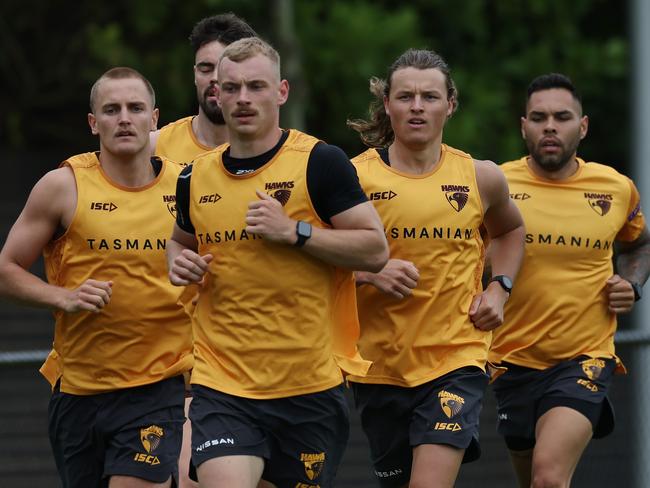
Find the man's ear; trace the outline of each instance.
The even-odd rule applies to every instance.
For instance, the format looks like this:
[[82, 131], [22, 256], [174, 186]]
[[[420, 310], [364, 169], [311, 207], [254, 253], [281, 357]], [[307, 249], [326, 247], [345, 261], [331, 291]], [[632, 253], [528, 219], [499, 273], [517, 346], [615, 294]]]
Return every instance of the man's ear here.
[[96, 119], [93, 113], [88, 113], [88, 121], [91, 131], [92, 135], [98, 135], [98, 132]]

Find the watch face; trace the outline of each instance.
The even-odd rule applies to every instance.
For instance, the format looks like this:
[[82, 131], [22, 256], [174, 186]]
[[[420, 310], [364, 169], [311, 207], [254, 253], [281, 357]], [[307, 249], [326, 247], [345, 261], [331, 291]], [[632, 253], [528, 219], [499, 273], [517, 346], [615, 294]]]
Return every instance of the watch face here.
[[506, 276], [501, 276], [501, 278], [503, 285], [507, 288], [512, 290], [513, 284], [510, 278]]
[[495, 281], [499, 283], [501, 287], [507, 291], [509, 293], [511, 292], [513, 285], [512, 281], [508, 276], [502, 275], [498, 275], [493, 277], [490, 281]]
[[312, 228], [311, 224], [308, 223], [303, 221], [299, 221], [297, 227], [297, 231], [298, 235], [306, 237], [310, 237]]

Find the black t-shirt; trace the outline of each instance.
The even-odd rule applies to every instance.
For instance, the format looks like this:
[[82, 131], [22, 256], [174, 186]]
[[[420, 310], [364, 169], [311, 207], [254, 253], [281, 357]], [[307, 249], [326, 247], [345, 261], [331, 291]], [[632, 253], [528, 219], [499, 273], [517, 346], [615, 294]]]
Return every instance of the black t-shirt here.
[[[331, 217], [368, 200], [360, 186], [356, 171], [346, 155], [340, 148], [319, 141], [312, 150], [309, 156], [307, 168], [307, 187], [311, 200], [320, 219], [329, 224]], [[226, 170], [235, 175], [239, 175], [253, 172], [265, 165], [273, 158], [288, 138], [289, 132], [284, 131], [278, 143], [270, 150], [260, 155], [249, 158], [234, 158], [230, 156], [229, 147], [223, 154], [223, 160]], [[190, 200], [190, 182], [192, 170], [191, 164], [183, 170], [177, 182], [177, 223], [181, 229], [191, 234], [195, 233], [194, 227], [191, 221], [189, 212]]]

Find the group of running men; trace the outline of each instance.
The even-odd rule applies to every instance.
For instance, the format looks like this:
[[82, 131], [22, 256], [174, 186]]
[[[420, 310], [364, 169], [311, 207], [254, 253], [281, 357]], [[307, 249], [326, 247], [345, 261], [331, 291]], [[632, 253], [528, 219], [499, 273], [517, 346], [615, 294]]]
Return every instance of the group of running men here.
[[[409, 49], [394, 61], [384, 79], [370, 79], [373, 100], [368, 119], [347, 121], [369, 149], [350, 161], [343, 151], [299, 130], [280, 128], [279, 111], [290, 95], [277, 52], [236, 15], [224, 14], [201, 19], [191, 34], [199, 111], [159, 129], [154, 91], [147, 78], [129, 67], [106, 71], [91, 88], [88, 121], [100, 150], [72, 156], [36, 183], [0, 254], [0, 296], [55, 310], [54, 348], [41, 370], [54, 387], [49, 408], [49, 436], [63, 486], [124, 488], [190, 486], [230, 488], [312, 488], [333, 486], [349, 435], [349, 413], [343, 388], [350, 386], [368, 442], [375, 475], [381, 487], [452, 487], [462, 463], [479, 458], [479, 414], [485, 389], [491, 380], [498, 404], [498, 431], [506, 439], [520, 487], [567, 487], [588, 440], [610, 433], [615, 423], [607, 394], [613, 373], [625, 371], [613, 345], [617, 314], [630, 311], [650, 273], [650, 238], [634, 183], [610, 167], [580, 159], [576, 151], [589, 126], [572, 81], [560, 73], [539, 76], [529, 85], [520, 127], [529, 155], [499, 166], [442, 143], [444, 125], [458, 107], [458, 92], [445, 61], [434, 51]], [[45, 257], [47, 282], [28, 271], [40, 254]], [[615, 241], [618, 253], [616, 274], [612, 261]]]

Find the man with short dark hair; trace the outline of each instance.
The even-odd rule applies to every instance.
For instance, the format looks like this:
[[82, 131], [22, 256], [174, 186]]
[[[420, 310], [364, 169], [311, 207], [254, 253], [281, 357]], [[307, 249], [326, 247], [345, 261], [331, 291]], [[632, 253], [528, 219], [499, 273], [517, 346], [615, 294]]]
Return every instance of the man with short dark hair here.
[[[612, 432], [614, 420], [607, 394], [614, 373], [626, 371], [613, 349], [617, 314], [629, 312], [639, 298], [650, 271], [650, 237], [640, 206], [640, 197], [633, 182], [610, 167], [577, 158], [578, 143], [587, 135], [588, 118], [583, 114], [581, 100], [571, 81], [564, 75], [553, 73], [534, 78], [528, 89], [525, 114], [521, 119], [521, 130], [530, 154], [501, 166], [508, 180], [511, 198], [521, 210], [527, 230], [525, 258], [515, 287], [505, 309], [505, 323], [495, 330], [490, 355], [491, 361], [508, 367], [508, 371], [494, 382], [498, 406], [498, 429], [509, 448], [520, 486], [568, 486], [582, 453], [592, 437], [602, 437]], [[616, 274], [611, 260], [615, 241], [619, 246]]]
[[227, 129], [216, 100], [217, 72], [217, 63], [225, 47], [233, 42], [243, 38], [256, 36], [255, 31], [242, 19], [231, 13], [226, 13], [204, 18], [195, 25], [189, 38], [195, 56], [194, 79], [199, 105], [198, 114], [182, 118], [165, 126], [151, 135], [151, 145], [156, 155], [160, 155], [184, 164], [190, 163], [195, 157], [220, 145], [227, 141]]

